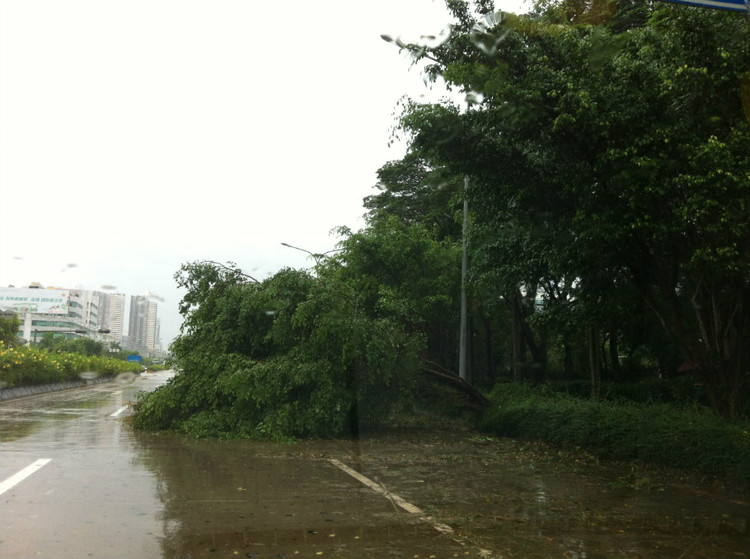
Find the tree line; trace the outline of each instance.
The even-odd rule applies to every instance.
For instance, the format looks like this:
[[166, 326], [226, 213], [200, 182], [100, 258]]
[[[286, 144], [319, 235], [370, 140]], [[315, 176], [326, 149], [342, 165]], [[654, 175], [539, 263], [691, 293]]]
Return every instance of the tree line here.
[[[749, 381], [750, 195], [750, 61], [747, 48], [748, 19], [739, 14], [649, 2], [566, 2], [539, 6], [528, 18], [495, 12], [490, 2], [477, 2], [477, 14], [464, 2], [447, 2], [456, 21], [448, 39], [438, 46], [398, 45], [417, 58], [429, 61], [428, 72], [467, 96], [468, 106], [409, 103], [399, 122], [410, 143], [410, 156], [431, 172], [454, 176], [454, 189], [460, 189], [459, 177], [468, 176], [471, 210], [470, 269], [476, 319], [486, 323], [485, 345], [495, 343], [491, 328], [510, 328], [510, 359], [514, 380], [547, 378], [552, 355], [569, 378], [587, 368], [593, 397], [598, 395], [602, 376], [623, 381], [634, 380], [643, 369], [673, 378], [680, 370], [693, 372], [712, 408], [727, 418], [747, 414]], [[495, 350], [488, 350], [487, 373], [494, 375], [490, 359]]]
[[187, 291], [180, 308], [184, 323], [172, 351], [183, 371], [164, 388], [141, 400], [135, 424], [150, 428], [174, 428], [198, 434], [276, 437], [338, 433], [385, 421], [394, 409], [410, 407], [424, 370], [457, 371], [463, 200], [469, 198], [468, 273], [470, 379], [486, 391], [499, 382], [586, 381], [590, 397], [599, 398], [603, 382], [633, 383], [644, 378], [689, 378], [717, 414], [731, 419], [750, 415], [750, 298], [750, 59], [746, 45], [750, 22], [739, 14], [636, 0], [539, 2], [529, 14], [519, 16], [496, 11], [491, 1], [446, 0], [453, 21], [442, 42], [422, 45], [385, 37], [464, 99], [424, 104], [406, 100], [394, 132], [408, 141], [404, 158], [385, 163], [378, 173], [377, 192], [365, 199], [366, 227], [356, 232], [340, 227], [336, 253], [318, 256], [312, 270], [285, 269], [261, 283], [231, 263], [195, 262], [183, 265], [175, 280]]

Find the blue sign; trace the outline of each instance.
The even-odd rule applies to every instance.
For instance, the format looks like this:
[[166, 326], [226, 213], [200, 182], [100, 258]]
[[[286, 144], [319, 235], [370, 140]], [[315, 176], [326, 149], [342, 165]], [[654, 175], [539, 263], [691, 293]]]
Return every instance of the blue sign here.
[[750, 6], [746, 0], [666, 0], [672, 2], [696, 6], [727, 10], [750, 13]]
[[140, 355], [128, 355], [127, 357], [127, 361], [132, 361], [141, 363], [142, 361], [142, 356]]

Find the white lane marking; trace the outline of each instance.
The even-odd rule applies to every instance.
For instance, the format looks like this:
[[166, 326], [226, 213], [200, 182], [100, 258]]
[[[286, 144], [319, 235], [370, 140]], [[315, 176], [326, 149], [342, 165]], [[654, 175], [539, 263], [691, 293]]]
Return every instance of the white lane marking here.
[[11, 476], [2, 482], [0, 482], [0, 495], [12, 488], [19, 483], [37, 471], [45, 465], [49, 463], [52, 459], [38, 459], [30, 465]]
[[330, 458], [329, 462], [374, 491], [383, 495], [403, 509], [412, 514], [418, 515], [420, 519], [430, 524], [438, 531], [445, 534], [452, 534], [453, 530], [450, 526], [437, 522], [430, 517], [424, 515], [424, 512], [416, 506], [406, 501], [398, 495], [392, 493], [380, 484], [375, 482], [336, 459]]
[[125, 405], [123, 406], [111, 414], [110, 413], [110, 417], [117, 417], [126, 410], [128, 409], [129, 405]]

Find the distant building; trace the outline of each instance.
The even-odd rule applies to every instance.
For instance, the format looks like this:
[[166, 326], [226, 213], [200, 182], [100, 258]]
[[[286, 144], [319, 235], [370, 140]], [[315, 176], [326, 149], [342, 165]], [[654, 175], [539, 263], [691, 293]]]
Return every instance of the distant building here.
[[0, 288], [0, 309], [14, 312], [22, 320], [22, 326], [18, 336], [30, 343], [38, 343], [46, 333], [51, 333], [56, 337], [73, 337], [82, 336], [97, 338], [99, 326], [98, 310], [99, 296], [93, 292], [77, 289], [45, 288], [38, 284], [33, 284], [29, 287], [19, 288], [12, 287]]
[[125, 295], [78, 289], [46, 288], [37, 283], [27, 287], [18, 288], [14, 287], [0, 288], [0, 311], [14, 313], [23, 322], [18, 336], [32, 344], [39, 343], [46, 333], [51, 333], [56, 337], [87, 337], [151, 356], [157, 356], [161, 350], [159, 339], [159, 323], [157, 317], [157, 304], [144, 296], [131, 297], [128, 337], [124, 337], [125, 311]]
[[97, 292], [78, 289], [69, 290], [68, 311], [68, 317], [73, 319], [85, 328], [91, 330], [96, 330], [100, 329], [99, 310], [100, 297]]
[[100, 294], [100, 301], [99, 312], [102, 329], [111, 331], [102, 336], [111, 343], [123, 347], [123, 331], [125, 320], [125, 294]]
[[145, 296], [131, 296], [128, 333], [128, 349], [151, 356], [155, 354], [157, 347], [161, 345], [158, 340], [158, 335], [157, 304]]

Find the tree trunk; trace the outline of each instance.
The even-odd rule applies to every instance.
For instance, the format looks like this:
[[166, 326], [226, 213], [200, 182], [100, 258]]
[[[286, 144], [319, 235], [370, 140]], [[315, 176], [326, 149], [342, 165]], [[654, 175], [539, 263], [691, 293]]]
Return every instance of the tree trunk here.
[[750, 294], [745, 277], [715, 278], [708, 269], [692, 268], [681, 273], [677, 263], [666, 259], [648, 261], [649, 275], [642, 274], [643, 264], [632, 267], [634, 283], [664, 329], [680, 349], [686, 362], [693, 366], [711, 406], [718, 415], [730, 418], [750, 413], [747, 400], [742, 399], [750, 384], [750, 358], [749, 354], [750, 324], [748, 313], [750, 306]]
[[572, 349], [570, 344], [567, 340], [563, 342], [564, 350], [564, 378], [567, 380], [573, 380], [574, 369]]
[[523, 327], [523, 320], [521, 307], [518, 293], [514, 292], [509, 301], [511, 314], [512, 332], [512, 348], [513, 370], [513, 378], [514, 382], [521, 382], [523, 379], [523, 353], [522, 349]]
[[486, 369], [485, 378], [493, 379], [496, 377], [495, 366], [493, 351], [493, 332], [491, 320], [482, 312], [482, 321], [485, 332], [485, 349]]
[[621, 380], [622, 373], [619, 360], [619, 336], [617, 327], [612, 319], [610, 322], [609, 332], [610, 336], [609, 345], [609, 354], [612, 374], [612, 378], [616, 380]]
[[599, 347], [599, 329], [595, 326], [589, 326], [589, 361], [591, 384], [591, 399], [598, 399], [600, 395], [601, 375], [601, 355]]

